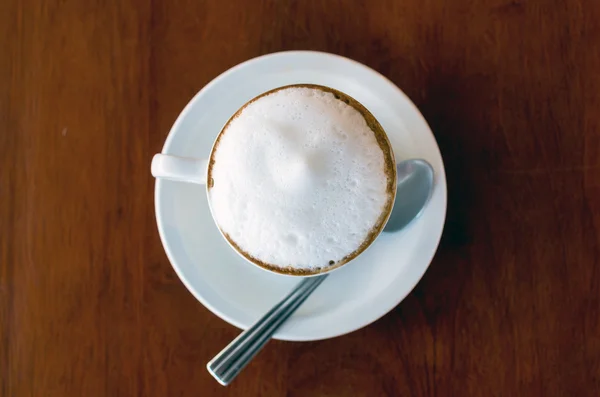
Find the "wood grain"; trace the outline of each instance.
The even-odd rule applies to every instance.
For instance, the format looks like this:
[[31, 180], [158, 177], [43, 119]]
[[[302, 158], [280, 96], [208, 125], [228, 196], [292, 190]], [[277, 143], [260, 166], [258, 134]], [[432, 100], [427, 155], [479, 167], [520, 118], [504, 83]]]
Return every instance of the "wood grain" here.
[[[252, 1], [142, 1], [6, 0], [0, 7], [0, 236], [0, 395], [4, 397], [56, 396], [599, 396], [600, 392], [600, 2], [588, 0], [476, 0]], [[251, 57], [286, 49], [324, 50], [353, 58], [375, 68], [403, 88], [423, 112], [438, 139], [447, 168], [450, 200], [447, 224], [439, 252], [423, 280], [403, 303], [375, 324], [344, 337], [313, 343], [272, 342], [229, 388], [220, 387], [204, 370], [204, 363], [239, 332], [210, 313], [189, 294], [173, 272], [160, 244], [153, 215], [153, 182], [148, 171], [151, 155], [160, 149], [172, 122], [190, 98], [220, 72]]]

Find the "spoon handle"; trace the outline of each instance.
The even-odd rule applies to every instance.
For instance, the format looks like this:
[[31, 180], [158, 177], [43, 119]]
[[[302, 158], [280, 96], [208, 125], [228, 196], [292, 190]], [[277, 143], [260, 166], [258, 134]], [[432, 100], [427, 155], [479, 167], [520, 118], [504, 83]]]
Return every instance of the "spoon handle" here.
[[328, 274], [303, 279], [285, 298], [284, 298], [251, 327], [244, 331], [207, 364], [208, 371], [218, 382], [225, 386], [231, 382], [252, 359], [271, 338], [274, 333], [298, 308], [328, 275]]

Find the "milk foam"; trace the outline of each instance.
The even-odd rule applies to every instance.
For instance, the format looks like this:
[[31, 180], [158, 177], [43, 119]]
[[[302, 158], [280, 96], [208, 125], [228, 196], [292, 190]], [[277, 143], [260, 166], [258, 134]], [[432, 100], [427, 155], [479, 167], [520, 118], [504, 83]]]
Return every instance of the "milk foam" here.
[[329, 266], [340, 261], [357, 250], [366, 240], [385, 208], [387, 179], [384, 169], [384, 156], [373, 132], [359, 112], [330, 93], [313, 88], [290, 87], [282, 89], [251, 102], [229, 124], [217, 143], [211, 174], [214, 184], [209, 190], [213, 214], [221, 230], [242, 250], [252, 257], [273, 267], [311, 270]]

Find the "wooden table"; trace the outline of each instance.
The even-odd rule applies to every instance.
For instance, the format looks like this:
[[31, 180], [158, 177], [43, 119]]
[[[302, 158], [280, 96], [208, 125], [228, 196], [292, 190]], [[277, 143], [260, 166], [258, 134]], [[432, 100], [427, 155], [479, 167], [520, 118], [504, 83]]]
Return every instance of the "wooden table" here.
[[[1, 397], [58, 396], [600, 396], [600, 17], [600, 2], [593, 0], [536, 0], [258, 1], [230, 0], [114, 1], [110, 2], [6, 0], [0, 14], [0, 389]], [[425, 277], [405, 301], [377, 323], [346, 336], [314, 343], [272, 342], [229, 388], [220, 387], [205, 371], [205, 362], [239, 332], [200, 305], [178, 280], [163, 251], [154, 220], [153, 181], [148, 171], [152, 154], [160, 150], [169, 129], [181, 109], [199, 89], [224, 70], [251, 57], [287, 49], [309, 49], [333, 52], [361, 61], [389, 77], [412, 98], [428, 120], [438, 140], [448, 170], [449, 214], [440, 249]]]

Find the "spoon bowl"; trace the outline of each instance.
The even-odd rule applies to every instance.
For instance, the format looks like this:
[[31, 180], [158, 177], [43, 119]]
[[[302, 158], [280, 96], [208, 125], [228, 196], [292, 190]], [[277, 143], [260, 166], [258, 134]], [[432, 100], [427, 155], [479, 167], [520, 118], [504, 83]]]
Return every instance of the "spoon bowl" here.
[[423, 211], [432, 194], [434, 181], [434, 174], [432, 166], [426, 161], [421, 159], [410, 159], [397, 164], [397, 193], [392, 212], [383, 232], [395, 232], [400, 230], [419, 217]]

